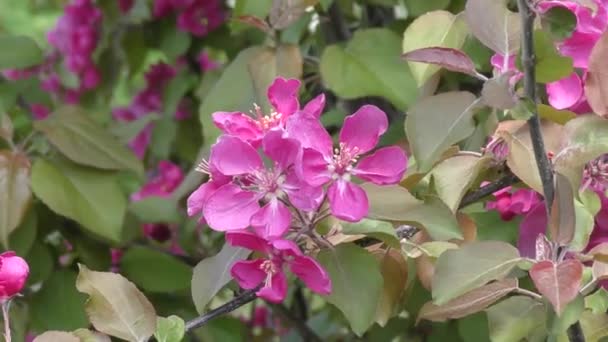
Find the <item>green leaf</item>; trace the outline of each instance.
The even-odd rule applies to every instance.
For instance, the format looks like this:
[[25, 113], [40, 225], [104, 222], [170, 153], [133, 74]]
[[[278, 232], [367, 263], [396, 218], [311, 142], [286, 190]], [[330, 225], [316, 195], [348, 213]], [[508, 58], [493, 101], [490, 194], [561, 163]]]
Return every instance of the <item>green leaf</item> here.
[[474, 95], [468, 92], [449, 92], [433, 96], [425, 97], [410, 108], [405, 123], [405, 130], [414, 156], [417, 162], [417, 169], [421, 172], [428, 172], [434, 164], [450, 146], [470, 136], [475, 131], [475, 125], [473, 120], [474, 108], [478, 102]]
[[76, 330], [72, 332], [72, 334], [78, 337], [80, 342], [111, 342], [111, 341], [110, 337], [104, 334], [86, 329], [81, 328]]
[[413, 77], [407, 66], [400, 59], [401, 52], [399, 48], [400, 38], [390, 30], [376, 28], [357, 30], [347, 46], [332, 45], [326, 48], [322, 54], [320, 67], [321, 75], [326, 86], [342, 98], [351, 99], [368, 96], [379, 96], [387, 99], [400, 110], [405, 110], [416, 99], [418, 91]]
[[281, 45], [276, 49], [258, 46], [254, 46], [241, 51], [225, 70], [219, 80], [215, 82], [202, 101], [199, 111], [200, 120], [203, 127], [203, 134], [206, 146], [214, 143], [220, 132], [212, 123], [211, 114], [217, 111], [236, 111], [247, 112], [251, 110], [255, 103], [268, 110], [269, 106], [266, 96], [267, 89], [276, 76], [290, 77], [297, 78], [301, 77], [301, 56], [295, 47], [289, 45], [285, 46]]
[[540, 332], [544, 334], [546, 313], [544, 304], [526, 296], [513, 296], [487, 309], [490, 337], [493, 342], [506, 342], [519, 341], [525, 338], [529, 338]]
[[190, 280], [192, 276], [192, 271], [190, 267], [182, 262], [174, 256], [145, 247], [137, 246], [128, 249], [121, 259], [121, 272], [138, 286], [146, 291], [162, 293], [179, 291], [188, 289], [190, 285]]
[[[257, 17], [264, 18], [268, 15], [272, 5], [273, 0], [237, 0], [234, 7], [233, 14], [234, 18], [241, 16], [248, 15]], [[249, 27], [245, 25], [236, 21], [231, 22], [231, 28], [235, 33]]]
[[158, 342], [181, 342], [185, 334], [185, 322], [178, 316], [173, 315], [166, 318], [162, 317], [157, 317], [157, 328], [154, 334], [155, 337]]
[[9, 249], [13, 250], [19, 255], [27, 255], [31, 249], [37, 235], [38, 217], [35, 210], [30, 209], [19, 226], [18, 226], [16, 230], [12, 232], [9, 238]]
[[437, 305], [442, 305], [455, 298], [471, 290], [481, 286], [493, 280], [500, 280], [507, 276], [521, 259], [516, 248], [504, 242], [492, 241], [483, 241], [466, 244], [458, 249], [450, 249], [441, 254], [435, 265], [435, 271], [432, 282], [432, 292], [433, 302]]
[[376, 309], [375, 320], [380, 326], [385, 327], [391, 318], [398, 314], [398, 309], [401, 304], [401, 300], [405, 292], [408, 278], [408, 267], [407, 263], [399, 249], [389, 248], [388, 250], [378, 249], [372, 252], [380, 264], [380, 269], [383, 279], [383, 290]]
[[497, 53], [504, 55], [511, 55], [520, 48], [521, 22], [519, 15], [508, 10], [505, 0], [467, 0], [464, 15], [472, 33], [485, 45]]
[[589, 309], [595, 314], [605, 314], [608, 310], [608, 291], [602, 287], [592, 294], [584, 298], [585, 308]]
[[583, 297], [579, 295], [571, 302], [565, 306], [563, 313], [559, 316], [551, 315], [548, 320], [549, 333], [554, 336], [559, 336], [565, 334], [567, 329], [573, 324], [577, 322], [580, 318], [585, 308], [584, 303]]
[[144, 342], [156, 332], [156, 314], [153, 306], [139, 290], [132, 283], [122, 276], [116, 273], [91, 271], [79, 263], [79, 274], [76, 280], [76, 288], [81, 292], [88, 294], [89, 298], [86, 304], [86, 311], [90, 321], [97, 331], [132, 342]]
[[117, 137], [121, 143], [125, 145], [135, 138], [141, 131], [145, 129], [147, 125], [159, 119], [158, 115], [152, 113], [140, 118], [133, 121], [127, 122], [115, 122], [109, 126], [109, 130], [111, 134]]
[[22, 221], [27, 210], [32, 196], [29, 184], [30, 162], [25, 154], [14, 152], [7, 150], [0, 150], [0, 241], [6, 249], [9, 244], [9, 236], [19, 225]]
[[584, 334], [587, 341], [596, 341], [601, 342], [605, 341], [604, 337], [608, 336], [608, 316], [604, 313], [598, 314], [594, 314], [588, 311], [582, 312], [581, 319], [580, 319]]
[[[408, 26], [403, 35], [402, 48], [402, 52], [405, 53], [422, 48], [437, 47], [460, 49], [464, 44], [468, 31], [466, 23], [462, 16], [458, 16], [446, 11], [434, 11], [425, 14], [417, 18]], [[412, 74], [416, 81], [418, 87], [422, 87], [440, 68], [439, 66], [416, 62], [408, 62]]]
[[489, 168], [492, 159], [486, 156], [480, 157], [473, 155], [456, 155], [456, 156], [446, 159], [435, 166], [431, 172], [436, 192], [443, 202], [455, 213], [459, 206], [461, 200], [464, 195], [473, 184], [482, 172]]
[[571, 58], [562, 56], [557, 50], [554, 43], [548, 35], [548, 34], [541, 30], [536, 30], [534, 33], [534, 45], [536, 57], [536, 78], [538, 83], [547, 83], [557, 81], [570, 75], [573, 71], [573, 62]]
[[49, 248], [44, 244], [36, 240], [25, 258], [30, 266], [30, 273], [27, 282], [29, 284], [35, 284], [46, 280], [51, 274], [54, 268], [54, 258]]
[[72, 333], [68, 332], [60, 331], [47, 331], [39, 335], [34, 338], [34, 342], [79, 342], [82, 340]]
[[341, 222], [342, 229], [342, 233], [346, 235], [364, 235], [374, 237], [386, 243], [392, 247], [398, 248], [400, 245], [399, 240], [395, 232], [395, 229], [391, 223], [376, 220], [364, 219], [358, 222]]
[[7, 69], [18, 69], [30, 67], [42, 63], [44, 58], [42, 50], [38, 46], [35, 41], [30, 38], [23, 36], [0, 34], [0, 46], [3, 48], [0, 52], [0, 70]]
[[354, 333], [360, 336], [373, 324], [379, 300], [382, 292], [383, 280], [377, 262], [374, 257], [365, 250], [352, 244], [341, 244], [332, 250], [324, 250], [319, 253], [318, 260], [329, 274], [332, 281], [332, 293], [326, 297], [327, 301], [337, 307], [349, 322]]
[[445, 9], [450, 4], [450, 0], [429, 0], [425, 1], [413, 0], [405, 0], [405, 5], [407, 9], [409, 17], [418, 17], [428, 12], [433, 11]]
[[599, 211], [601, 204], [600, 198], [594, 191], [586, 190], [580, 194], [581, 201], [574, 199], [575, 221], [575, 227], [573, 240], [569, 243], [569, 249], [573, 251], [582, 251], [588, 246], [589, 238], [595, 226], [595, 217]]
[[164, 53], [167, 58], [171, 61], [173, 61], [182, 55], [186, 53], [189, 47], [191, 42], [191, 38], [190, 34], [179, 29], [177, 25], [166, 25], [164, 29], [160, 38], [160, 48]]
[[577, 25], [577, 19], [575, 14], [567, 8], [559, 6], [554, 6], [541, 15], [541, 21], [543, 28], [547, 28], [555, 40], [562, 40], [570, 37]]
[[30, 313], [32, 321], [33, 329], [38, 331], [53, 330], [72, 330], [87, 327], [88, 323], [84, 308], [85, 297], [77, 291], [74, 285], [76, 280], [76, 273], [66, 269], [54, 272], [48, 280], [44, 282], [41, 290], [34, 295], [31, 300]]
[[[122, 50], [124, 52], [129, 75], [132, 76], [139, 72], [144, 63], [146, 55], [146, 50], [144, 32], [143, 28], [138, 26], [130, 26], [129, 29], [124, 32], [121, 42]], [[137, 3], [142, 3], [145, 1], [137, 1]]]
[[608, 152], [608, 120], [594, 115], [581, 115], [572, 120], [568, 121], [564, 127], [564, 133], [561, 139], [563, 148], [555, 155], [554, 159], [555, 170], [567, 177], [573, 185], [581, 184], [581, 180], [584, 167], [587, 162], [591, 161]]
[[205, 312], [205, 308], [214, 296], [227, 284], [233, 279], [229, 272], [234, 263], [240, 260], [246, 259], [252, 251], [241, 248], [235, 247], [225, 244], [220, 252], [214, 256], [206, 258], [199, 262], [194, 269], [191, 285], [192, 297], [194, 303], [199, 313]]
[[59, 214], [75, 220], [91, 232], [114, 242], [120, 242], [122, 238], [122, 225], [127, 205], [125, 196], [121, 190], [115, 176], [106, 172], [83, 167], [64, 160], [50, 161], [39, 159], [33, 164], [31, 182], [33, 193], [50, 208]]
[[170, 198], [152, 196], [136, 201], [130, 203], [129, 209], [137, 218], [143, 222], [150, 223], [179, 223], [181, 220], [181, 216], [174, 200]]
[[543, 104], [538, 104], [538, 114], [540, 118], [549, 120], [562, 125], [566, 124], [569, 121], [577, 117], [576, 113], [566, 110], [558, 110], [550, 106]]
[[52, 144], [71, 160], [77, 163], [102, 169], [115, 170], [132, 170], [141, 175], [143, 174], [143, 166], [140, 160], [127, 148], [119, 142], [103, 128], [90, 119], [79, 107], [66, 106], [60, 108], [46, 119], [34, 122], [34, 127], [45, 134]]
[[177, 134], [177, 124], [174, 118], [166, 116], [157, 121], [152, 129], [152, 140], [150, 146], [150, 150], [153, 156], [158, 159], [168, 159], [171, 153], [171, 149]]
[[378, 186], [370, 183], [366, 183], [362, 185], [367, 194], [370, 207], [368, 217], [376, 219], [401, 222], [415, 225], [419, 227], [424, 228], [433, 239], [437, 240], [462, 239], [462, 234], [455, 217], [446, 205], [438, 199], [431, 197], [425, 201], [418, 200], [414, 197], [404, 188], [400, 186]]

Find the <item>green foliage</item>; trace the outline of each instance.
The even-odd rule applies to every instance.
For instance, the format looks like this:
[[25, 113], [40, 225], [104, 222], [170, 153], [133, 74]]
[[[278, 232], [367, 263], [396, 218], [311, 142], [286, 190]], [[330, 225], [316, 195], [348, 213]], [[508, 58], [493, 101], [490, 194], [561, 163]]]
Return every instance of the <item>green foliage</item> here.
[[35, 41], [27, 37], [3, 34], [0, 33], [0, 46], [2, 46], [3, 52], [0, 56], [0, 70], [5, 69], [17, 69], [30, 67], [41, 63], [43, 59], [43, 55], [41, 50], [38, 46]]
[[183, 339], [185, 332], [185, 323], [182, 319], [178, 317], [173, 315], [166, 318], [162, 317], [157, 317], [157, 329], [154, 335], [158, 342], [179, 342]]
[[121, 270], [123, 274], [144, 290], [150, 292], [175, 292], [188, 289], [192, 275], [191, 268], [173, 256], [144, 247], [132, 247], [123, 256], [121, 260]]

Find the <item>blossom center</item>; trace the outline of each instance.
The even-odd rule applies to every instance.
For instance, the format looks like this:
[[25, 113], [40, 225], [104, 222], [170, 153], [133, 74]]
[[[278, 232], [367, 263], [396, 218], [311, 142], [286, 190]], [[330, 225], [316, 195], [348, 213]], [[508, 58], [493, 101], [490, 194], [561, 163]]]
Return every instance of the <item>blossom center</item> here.
[[264, 283], [266, 287], [272, 287], [272, 278], [277, 272], [278, 274], [279, 269], [278, 265], [274, 262], [272, 260], [268, 259], [269, 260], [264, 260], [259, 267], [267, 275], [265, 280]]
[[285, 177], [282, 173], [280, 169], [274, 168], [269, 169], [259, 169], [254, 171], [246, 178], [251, 184], [255, 191], [267, 194], [274, 196], [281, 196], [282, 192], [282, 186], [285, 181]]
[[359, 149], [356, 147], [349, 147], [344, 143], [340, 143], [338, 147], [334, 149], [334, 153], [329, 162], [328, 166], [328, 170], [331, 172], [334, 179], [341, 178], [348, 180], [353, 169], [354, 165], [358, 160], [359, 154]]
[[266, 131], [273, 129], [275, 127], [279, 126], [282, 120], [283, 116], [282, 114], [275, 111], [271, 111], [270, 114], [266, 115], [263, 113], [261, 107], [254, 103], [254, 111], [251, 113], [255, 116], [257, 125], [261, 130]]
[[586, 164], [583, 173], [584, 184], [583, 188], [591, 187], [593, 189], [604, 191], [608, 186], [608, 154], [604, 154], [598, 158]]

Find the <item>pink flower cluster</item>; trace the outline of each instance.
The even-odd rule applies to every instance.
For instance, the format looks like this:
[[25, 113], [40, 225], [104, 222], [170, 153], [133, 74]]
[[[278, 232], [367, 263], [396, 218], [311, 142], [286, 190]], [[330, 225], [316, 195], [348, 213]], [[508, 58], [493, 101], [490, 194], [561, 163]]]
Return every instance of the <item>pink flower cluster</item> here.
[[268, 89], [268, 98], [272, 108], [267, 116], [257, 105], [252, 117], [242, 112], [215, 112], [212, 120], [224, 133], [211, 148], [209, 161], [200, 164], [200, 170], [209, 174], [209, 181], [200, 186], [188, 199], [188, 212], [191, 216], [201, 214], [211, 229], [227, 232], [226, 239], [229, 244], [250, 249], [261, 253], [264, 257], [253, 260], [237, 262], [230, 272], [242, 288], [251, 289], [263, 284], [257, 295], [271, 301], [281, 301], [285, 298], [287, 282], [283, 269], [287, 267], [310, 288], [317, 293], [326, 294], [331, 291], [331, 283], [327, 274], [315, 260], [303, 254], [293, 239], [302, 234], [313, 234], [316, 223], [331, 214], [338, 219], [357, 222], [368, 214], [368, 198], [363, 188], [353, 181], [354, 177], [380, 185], [395, 184], [400, 181], [406, 169], [407, 159], [402, 149], [396, 146], [384, 147], [370, 154], [388, 127], [387, 115], [375, 106], [365, 106], [346, 118], [339, 136], [339, 145], [334, 150], [332, 138], [319, 121], [325, 102], [324, 95], [320, 95], [301, 108], [298, 100], [299, 80], [277, 78]]
[[[129, 106], [114, 109], [112, 114], [116, 120], [124, 122], [129, 122], [137, 120], [154, 113], [160, 113], [163, 108], [163, 92], [170, 81], [177, 73], [177, 69], [165, 63], [160, 62], [154, 65], [146, 72], [145, 77], [147, 83], [146, 87], [135, 96]], [[134, 153], [142, 160], [151, 141], [153, 123], [149, 123], [129, 144]], [[182, 99], [174, 115], [177, 120], [187, 119], [190, 115], [187, 102]]]
[[0, 254], [0, 303], [3, 303], [18, 294], [23, 288], [29, 275], [29, 267], [26, 261], [22, 257], [17, 256], [15, 252], [9, 251]]
[[225, 14], [219, 0], [154, 0], [153, 14], [157, 18], [164, 17], [177, 12], [177, 24], [179, 29], [199, 37], [204, 36], [221, 25], [225, 19]]
[[502, 220], [506, 221], [510, 221], [516, 216], [526, 214], [532, 210], [541, 200], [539, 194], [533, 190], [529, 189], [518, 189], [514, 191], [511, 187], [507, 187], [494, 193], [495, 200], [487, 202], [487, 208], [498, 211]]
[[[184, 177], [182, 170], [176, 165], [169, 161], [159, 161], [157, 174], [153, 177], [137, 192], [131, 195], [131, 201], [139, 201], [149, 197], [160, 197], [165, 198], [170, 196], [173, 192], [181, 183]], [[145, 235], [150, 238], [159, 242], [164, 242], [169, 240], [174, 236], [173, 231], [175, 227], [166, 224], [154, 223], [146, 223], [142, 227]], [[176, 244], [173, 248], [175, 251], [180, 250]]]
[[[62, 55], [67, 70], [78, 76], [79, 80], [79, 89], [69, 89], [67, 95], [70, 102], [75, 102], [82, 92], [95, 88], [101, 82], [101, 75], [93, 60], [93, 55], [99, 40], [102, 15], [101, 10], [95, 6], [91, 0], [74, 0], [64, 8], [64, 14], [58, 21], [55, 28], [47, 34], [48, 42]], [[43, 83], [43, 88], [48, 91], [57, 92], [60, 86], [59, 77], [55, 74], [51, 74]]]

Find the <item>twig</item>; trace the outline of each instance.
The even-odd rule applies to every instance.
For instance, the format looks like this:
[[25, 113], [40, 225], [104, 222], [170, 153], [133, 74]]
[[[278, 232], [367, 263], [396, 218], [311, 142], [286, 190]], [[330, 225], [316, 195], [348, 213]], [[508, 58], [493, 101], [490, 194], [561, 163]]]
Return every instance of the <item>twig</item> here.
[[518, 288], [514, 291], [520, 294], [528, 296], [536, 300], [541, 300], [542, 298], [542, 296], [536, 293], [525, 289], [519, 288]]
[[311, 342], [320, 342], [323, 340], [313, 331], [312, 331], [305, 321], [293, 316], [293, 315], [284, 305], [280, 304], [270, 304], [272, 310], [288, 320], [297, 331], [304, 341]]
[[245, 291], [235, 298], [221, 306], [187, 322], [185, 327], [187, 332], [188, 331], [195, 329], [204, 325], [211, 320], [219, 316], [229, 313], [246, 304], [256, 299], [257, 298], [256, 293], [258, 289], [249, 290]]
[[494, 193], [518, 182], [519, 180], [515, 175], [509, 172], [510, 173], [498, 180], [469, 193], [463, 197], [459, 207], [460, 209], [465, 207], [476, 202], [481, 199]]

